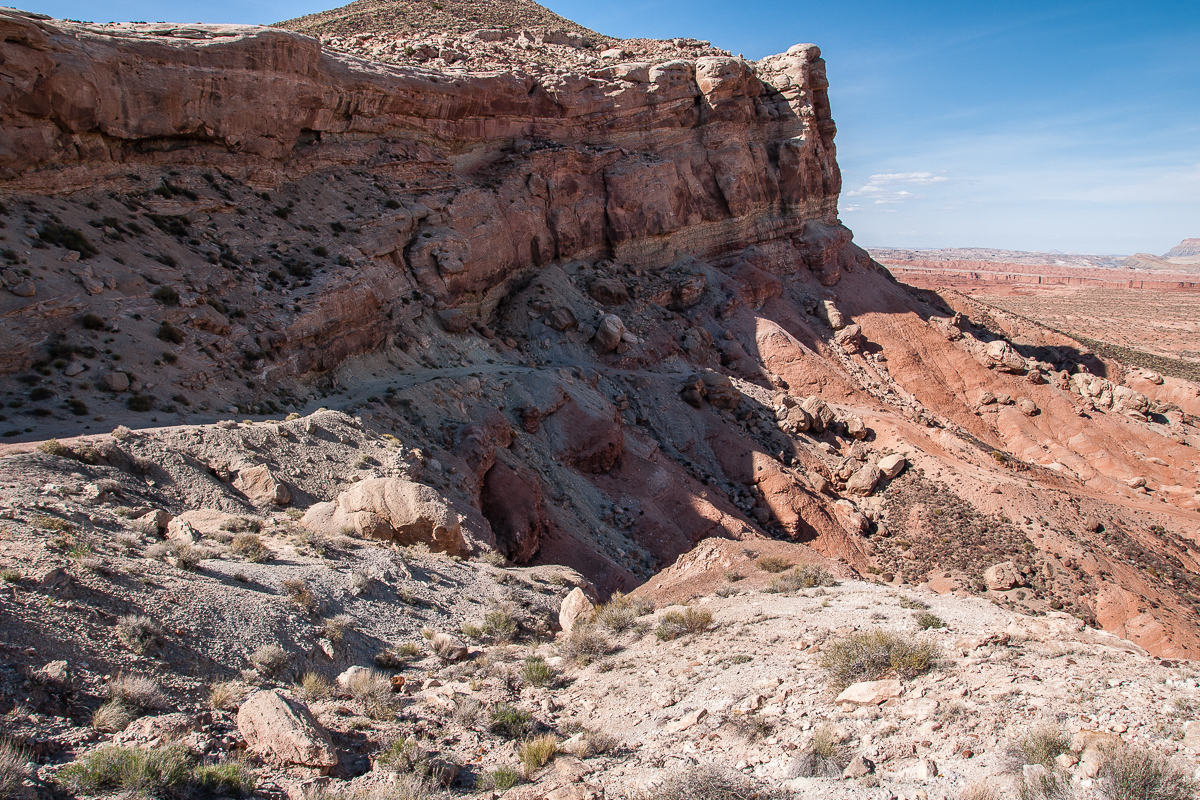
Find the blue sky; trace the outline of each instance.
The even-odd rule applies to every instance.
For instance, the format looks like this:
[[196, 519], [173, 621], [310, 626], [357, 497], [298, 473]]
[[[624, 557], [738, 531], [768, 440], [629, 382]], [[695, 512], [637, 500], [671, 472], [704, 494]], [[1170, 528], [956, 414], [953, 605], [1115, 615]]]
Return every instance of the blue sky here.
[[[799, 42], [817, 42], [828, 61], [840, 163], [844, 173], [842, 217], [865, 245], [914, 247], [969, 246], [1104, 253], [1164, 252], [1184, 237], [1200, 237], [1200, 4], [1195, 1], [892, 2], [857, 0], [730, 2], [726, 0], [651, 0], [642, 3], [550, 0], [552, 10], [602, 32], [623, 37], [693, 36], [756, 59]], [[141, 0], [27, 0], [26, 8], [55, 16], [107, 21], [127, 19], [265, 23], [338, 5], [307, 0], [251, 3], [218, 0], [174, 6]]]

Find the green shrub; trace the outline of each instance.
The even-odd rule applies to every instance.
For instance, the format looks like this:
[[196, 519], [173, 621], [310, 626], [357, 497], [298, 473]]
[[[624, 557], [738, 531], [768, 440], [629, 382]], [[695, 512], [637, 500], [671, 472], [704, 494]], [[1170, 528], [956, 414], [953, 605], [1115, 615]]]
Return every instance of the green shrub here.
[[37, 229], [38, 237], [44, 242], [79, 252], [81, 258], [85, 259], [99, 252], [87, 239], [81, 231], [61, 224], [50, 223], [44, 225]]
[[163, 285], [155, 289], [151, 296], [154, 300], [163, 305], [170, 306], [178, 306], [180, 297], [178, 291], [172, 287]]
[[147, 412], [152, 410], [154, 406], [154, 401], [152, 397], [140, 394], [134, 394], [128, 398], [126, 405], [130, 410], [138, 412]]
[[515, 635], [519, 627], [509, 612], [500, 609], [495, 609], [486, 613], [484, 619], [483, 632], [488, 635], [500, 641], [510, 641]]
[[514, 787], [520, 783], [522, 774], [510, 766], [502, 766], [481, 775], [480, 788], [487, 790], [505, 791]]
[[935, 629], [946, 627], [946, 623], [940, 618], [933, 614], [928, 612], [924, 612], [915, 616], [915, 621], [918, 628], [922, 630]]
[[531, 714], [501, 701], [493, 707], [490, 714], [490, 722], [489, 729], [494, 733], [508, 739], [522, 739], [532, 731], [533, 721]]
[[247, 798], [252, 796], [257, 782], [255, 772], [241, 759], [214, 765], [202, 765], [194, 768], [191, 783], [203, 794], [219, 796], [229, 796]]
[[377, 764], [393, 772], [411, 774], [425, 775], [429, 773], [430, 769], [428, 754], [421, 748], [417, 740], [412, 737], [398, 739], [394, 739], [380, 751], [376, 759]]
[[899, 600], [899, 605], [903, 608], [915, 610], [924, 610], [929, 608], [929, 604], [918, 599], [907, 596], [901, 596]]
[[933, 669], [939, 661], [939, 653], [935, 644], [891, 631], [872, 630], [857, 632], [836, 641], [822, 654], [821, 665], [829, 675], [832, 684], [839, 689], [858, 681], [879, 679], [892, 675], [909, 679]]
[[521, 674], [523, 679], [527, 684], [540, 687], [552, 684], [557, 677], [555, 671], [539, 656], [528, 656], [525, 660]]
[[139, 748], [104, 745], [92, 751], [66, 767], [58, 774], [58, 781], [75, 793], [92, 795], [113, 790], [123, 790], [142, 795], [162, 796], [184, 787], [192, 776], [192, 765], [186, 746], [176, 745], [157, 750], [148, 750]]
[[682, 612], [676, 611], [667, 611], [660, 619], [659, 624], [655, 631], [656, 636], [663, 641], [673, 640], [689, 633], [700, 633], [708, 630], [712, 623], [712, 614], [708, 611], [689, 607]]

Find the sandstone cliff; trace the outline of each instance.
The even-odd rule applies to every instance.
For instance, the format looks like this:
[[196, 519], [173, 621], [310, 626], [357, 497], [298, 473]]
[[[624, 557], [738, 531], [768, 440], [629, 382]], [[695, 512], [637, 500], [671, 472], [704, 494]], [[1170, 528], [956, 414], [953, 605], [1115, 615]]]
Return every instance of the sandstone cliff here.
[[[227, 26], [84, 25], [1, 11], [0, 216], [5, 225], [0, 370], [11, 397], [5, 412], [14, 486], [33, 442], [58, 435], [95, 462], [97, 481], [135, 465], [102, 430], [171, 426], [138, 445], [159, 470], [145, 502], [165, 512], [251, 513], [289, 502], [311, 535], [417, 540], [462, 557], [496, 551], [515, 562], [571, 565], [606, 593], [639, 585], [705, 538], [793, 539], [879, 582], [985, 595], [1017, 611], [1067, 611], [1167, 656], [1194, 655], [1197, 644], [1195, 427], [1188, 381], [1148, 382], [1050, 330], [899, 286], [855, 244], [836, 216], [840, 183], [824, 63], [812, 44], [752, 63], [690, 41], [594, 48], [578, 43], [536, 45], [579, 50], [578, 68], [544, 59], [519, 69], [463, 71], [439, 54], [421, 66], [372, 59], [291, 31]], [[354, 413], [353, 433], [279, 419], [324, 406]], [[216, 429], [185, 427], [237, 414], [260, 423]], [[522, 40], [506, 39], [496, 63], [510, 64]], [[104, 524], [124, 526], [110, 497]]]

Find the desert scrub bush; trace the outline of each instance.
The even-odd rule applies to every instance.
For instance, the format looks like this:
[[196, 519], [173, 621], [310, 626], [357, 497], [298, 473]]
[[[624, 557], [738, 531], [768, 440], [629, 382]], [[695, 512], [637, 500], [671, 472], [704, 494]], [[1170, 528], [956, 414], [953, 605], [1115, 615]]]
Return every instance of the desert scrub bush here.
[[1135, 748], [1114, 748], [1106, 752], [1102, 758], [1096, 783], [1100, 795], [1107, 800], [1192, 800], [1200, 790], [1200, 784], [1180, 765], [1176, 765], [1154, 752]]
[[514, 768], [507, 766], [500, 766], [483, 774], [479, 781], [479, 788], [486, 790], [503, 791], [510, 789], [518, 785], [521, 780], [521, 774]]
[[501, 642], [511, 641], [515, 636], [518, 630], [518, 624], [508, 611], [501, 609], [493, 609], [485, 614], [482, 629], [483, 633]]
[[540, 687], [553, 684], [557, 677], [555, 672], [542, 657], [532, 655], [525, 658], [521, 673], [522, 680], [528, 685]]
[[243, 697], [243, 691], [240, 685], [233, 681], [225, 681], [213, 684], [210, 688], [207, 699], [210, 707], [215, 710], [232, 710], [239, 705]]
[[55, 517], [44, 515], [34, 516], [31, 520], [31, 524], [40, 529], [68, 533], [72, 531], [73, 527], [65, 520]]
[[119, 617], [116, 627], [116, 634], [121, 643], [137, 654], [143, 654], [161, 640], [162, 633], [161, 628], [149, 616], [132, 614]]
[[922, 630], [935, 629], [946, 627], [946, 623], [940, 618], [929, 612], [924, 612], [915, 616], [915, 622], [918, 628]]
[[91, 244], [83, 233], [77, 229], [59, 223], [47, 223], [36, 229], [39, 239], [43, 242], [56, 245], [69, 250], [76, 250], [83, 259], [98, 254], [98, 250]]
[[674, 640], [684, 635], [705, 632], [712, 625], [712, 615], [710, 611], [690, 607], [682, 611], [669, 611], [663, 614], [655, 631], [656, 636], [663, 641]]
[[377, 765], [394, 772], [423, 775], [429, 774], [429, 756], [414, 737], [394, 739], [380, 750], [375, 760]]
[[455, 707], [452, 715], [455, 722], [466, 728], [471, 728], [475, 726], [483, 715], [484, 708], [482, 703], [476, 699], [468, 696], [460, 696], [455, 701]]
[[313, 613], [317, 607], [317, 600], [307, 582], [301, 579], [289, 579], [283, 581], [281, 585], [282, 590], [296, 606], [307, 613]]
[[122, 791], [139, 796], [158, 797], [182, 797], [199, 792], [203, 794], [246, 797], [252, 793], [255, 783], [254, 773], [241, 761], [230, 761], [223, 764], [203, 766], [195, 765], [186, 747], [176, 744], [158, 750], [105, 745], [90, 752], [61, 770], [55, 778], [61, 785], [76, 794], [95, 794]]
[[238, 555], [253, 563], [261, 563], [267, 561], [271, 556], [271, 552], [259, 536], [253, 533], [240, 533], [235, 535], [231, 543], [231, 550]]
[[771, 573], [780, 573], [792, 566], [791, 560], [778, 556], [761, 556], [755, 562], [759, 569]]
[[9, 798], [19, 797], [19, 791], [25, 776], [25, 766], [30, 759], [28, 753], [8, 738], [0, 738], [0, 797]]
[[39, 444], [36, 449], [41, 452], [53, 456], [70, 458], [74, 458], [74, 451], [57, 440], [52, 438]]
[[545, 734], [540, 736], [529, 738], [520, 745], [518, 755], [526, 776], [530, 777], [558, 753], [558, 739], [552, 734]]
[[649, 800], [746, 800], [750, 798], [765, 800], [772, 795], [756, 785], [750, 778], [736, 771], [707, 765], [674, 772], [648, 794]]
[[638, 618], [653, 612], [654, 608], [653, 602], [643, 598], [631, 598], [622, 593], [618, 592], [613, 594], [609, 601], [598, 608], [594, 613], [592, 618], [593, 622], [616, 633], [620, 633], [634, 626]]
[[907, 596], [901, 596], [898, 602], [902, 608], [913, 610], [925, 610], [929, 608], [928, 604], [921, 600]]
[[384, 719], [392, 714], [393, 696], [390, 678], [374, 669], [355, 671], [347, 681], [346, 688], [353, 698], [362, 704], [368, 717], [375, 719]]
[[1017, 771], [1025, 764], [1038, 764], [1050, 769], [1054, 769], [1056, 756], [1068, 751], [1070, 742], [1068, 735], [1061, 729], [1051, 724], [1040, 724], [1024, 733], [1021, 737], [1009, 742], [1004, 751], [1006, 768]]
[[508, 562], [507, 558], [501, 553], [497, 551], [484, 551], [475, 559], [485, 563], [497, 567], [504, 567]]
[[258, 648], [250, 655], [249, 660], [253, 668], [262, 675], [269, 678], [278, 675], [289, 663], [291, 659], [289, 654], [278, 644], [267, 644]]
[[353, 596], [361, 596], [370, 592], [373, 584], [373, 580], [371, 576], [364, 572], [357, 570], [351, 573], [350, 580], [350, 591]]
[[1001, 789], [992, 782], [985, 779], [973, 783], [964, 788], [959, 795], [960, 800], [1002, 800], [1003, 796]]
[[0, 570], [0, 579], [6, 583], [19, 583], [22, 579], [22, 574], [19, 570], [5, 568], [7, 569]]
[[606, 635], [595, 626], [577, 623], [559, 645], [559, 652], [563, 657], [576, 663], [584, 666], [612, 651], [612, 646]]
[[763, 591], [770, 593], [787, 593], [797, 591], [801, 589], [836, 585], [836, 580], [828, 571], [819, 566], [806, 564], [794, 568], [790, 573], [777, 575]]
[[323, 620], [322, 625], [322, 632], [323, 636], [336, 646], [343, 642], [346, 632], [353, 629], [353, 620], [351, 616], [343, 613]]
[[533, 719], [529, 713], [501, 701], [493, 707], [490, 713], [489, 728], [491, 732], [508, 739], [522, 739], [531, 732], [533, 725]]
[[246, 798], [253, 796], [257, 780], [256, 774], [245, 761], [239, 758], [212, 765], [197, 765], [193, 770], [190, 783], [203, 795], [222, 797], [227, 796]]
[[834, 688], [840, 689], [857, 681], [881, 679], [890, 675], [909, 679], [933, 669], [939, 661], [939, 651], [933, 643], [907, 635], [877, 629], [853, 633], [836, 641], [822, 654], [821, 665], [828, 675]]

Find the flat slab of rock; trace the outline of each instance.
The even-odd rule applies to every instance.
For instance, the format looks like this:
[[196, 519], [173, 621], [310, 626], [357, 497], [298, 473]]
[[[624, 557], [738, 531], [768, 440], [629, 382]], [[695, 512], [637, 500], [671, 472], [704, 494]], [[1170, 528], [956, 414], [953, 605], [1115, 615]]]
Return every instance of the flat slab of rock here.
[[250, 748], [288, 763], [319, 768], [330, 768], [337, 764], [338, 759], [328, 734], [313, 717], [305, 704], [277, 690], [255, 692], [240, 707], [237, 718], [238, 729]]
[[902, 692], [901, 682], [897, 679], [886, 679], [888, 680], [868, 681], [858, 682], [850, 685], [840, 693], [836, 699], [837, 704], [846, 703], [860, 705], [878, 705], [889, 699], [899, 697]]
[[1019, 585], [1021, 576], [1013, 562], [1002, 562], [989, 567], [984, 573], [983, 578], [988, 590], [995, 591], [1005, 591]]

